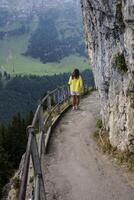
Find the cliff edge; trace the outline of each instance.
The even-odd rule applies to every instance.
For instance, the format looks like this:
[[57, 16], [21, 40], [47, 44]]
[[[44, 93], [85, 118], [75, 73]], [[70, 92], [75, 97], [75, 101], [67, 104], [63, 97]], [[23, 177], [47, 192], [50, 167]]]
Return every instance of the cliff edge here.
[[118, 149], [125, 150], [129, 149], [129, 151], [134, 152], [134, 0], [81, 0], [85, 34], [86, 41], [89, 55], [93, 70], [95, 78], [96, 86], [98, 88], [101, 101], [101, 112], [104, 126], [109, 133], [109, 137], [112, 145], [118, 147]]

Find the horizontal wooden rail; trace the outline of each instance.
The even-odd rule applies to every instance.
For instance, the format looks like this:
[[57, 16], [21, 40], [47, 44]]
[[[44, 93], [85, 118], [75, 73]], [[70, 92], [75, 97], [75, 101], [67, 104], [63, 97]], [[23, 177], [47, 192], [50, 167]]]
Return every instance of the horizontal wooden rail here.
[[[19, 200], [25, 200], [27, 197], [27, 190], [29, 177], [30, 161], [30, 157], [31, 159], [34, 171], [34, 179], [33, 190], [30, 198], [34, 200], [46, 200], [44, 181], [44, 179], [42, 169], [42, 157], [46, 151], [46, 150], [52, 127], [60, 116], [70, 105], [70, 93], [69, 88], [66, 84], [64, 86], [56, 88], [56, 89], [52, 91], [47, 93], [47, 94], [40, 102], [37, 108], [33, 118], [32, 125], [31, 125], [27, 127], [28, 141], [25, 155], [25, 159], [23, 169], [19, 194]], [[84, 95], [87, 91], [88, 87], [84, 87]]]

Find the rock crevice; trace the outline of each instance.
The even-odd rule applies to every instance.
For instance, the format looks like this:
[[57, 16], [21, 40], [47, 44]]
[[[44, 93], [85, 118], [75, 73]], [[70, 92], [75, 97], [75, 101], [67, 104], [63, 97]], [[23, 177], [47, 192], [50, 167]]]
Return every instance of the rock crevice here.
[[128, 149], [132, 152], [134, 152], [134, 1], [132, 0], [81, 0], [86, 42], [87, 47], [90, 60], [94, 73], [96, 86], [99, 91], [101, 103], [101, 112], [104, 126], [109, 133], [109, 137], [111, 142], [113, 146], [117, 146], [120, 150], [126, 150]]

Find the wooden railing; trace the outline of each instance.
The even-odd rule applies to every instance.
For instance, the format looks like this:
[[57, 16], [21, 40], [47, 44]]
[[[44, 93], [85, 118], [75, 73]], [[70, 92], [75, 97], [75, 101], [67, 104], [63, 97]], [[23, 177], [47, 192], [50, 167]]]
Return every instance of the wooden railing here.
[[[63, 87], [59, 87], [52, 92], [48, 92], [46, 96], [42, 99], [38, 106], [36, 111], [31, 125], [27, 127], [28, 141], [25, 155], [25, 159], [21, 179], [19, 195], [19, 200], [25, 200], [27, 197], [27, 191], [28, 183], [29, 175], [28, 177], [31, 162], [34, 170], [34, 185], [32, 194], [30, 198], [30, 199], [39, 200], [46, 200], [44, 181], [44, 179], [42, 169], [42, 157], [46, 150], [52, 128], [55, 123], [60, 116], [70, 105], [70, 94], [68, 86], [61, 86]], [[84, 95], [87, 91], [87, 87], [84, 87]]]

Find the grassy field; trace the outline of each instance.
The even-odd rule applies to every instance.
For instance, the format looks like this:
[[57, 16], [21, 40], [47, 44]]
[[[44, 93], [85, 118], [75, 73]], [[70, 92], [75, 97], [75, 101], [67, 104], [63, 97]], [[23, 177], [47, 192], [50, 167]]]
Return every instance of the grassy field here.
[[82, 57], [80, 57], [77, 55], [72, 55], [63, 59], [62, 59], [60, 63], [51, 63], [45, 64], [41, 63], [38, 59], [34, 59], [30, 57], [26, 57], [21, 54], [25, 52], [28, 42], [29, 35], [27, 34], [25, 35], [14, 38], [11, 38], [7, 40], [0, 40], [0, 67], [4, 68], [4, 70], [11, 74], [28, 74], [47, 75], [51, 75], [57, 73], [70, 72], [76, 67], [82, 70], [89, 68], [89, 64], [87, 59]]
[[[26, 50], [28, 45], [28, 41], [32, 32], [36, 27], [38, 23], [37, 19], [31, 23], [31, 25], [30, 32], [24, 35], [16, 37], [12, 37], [4, 39], [5, 40], [0, 40], [0, 70], [3, 69], [7, 72], [11, 74], [28, 74], [45, 75], [49, 75], [61, 73], [66, 72], [71, 72], [74, 68], [78, 68], [81, 70], [89, 69], [89, 64], [87, 59], [83, 57], [79, 57], [79, 55], [72, 55], [63, 59], [62, 59], [60, 63], [50, 63], [44, 64], [37, 59], [34, 59], [30, 57], [26, 57], [22, 55]], [[15, 25], [18, 26], [18, 24]]]

